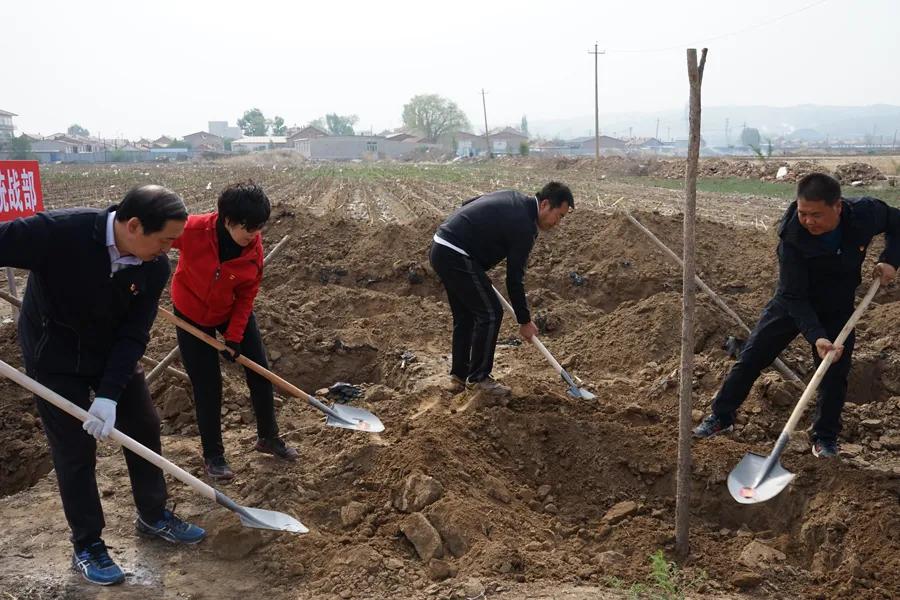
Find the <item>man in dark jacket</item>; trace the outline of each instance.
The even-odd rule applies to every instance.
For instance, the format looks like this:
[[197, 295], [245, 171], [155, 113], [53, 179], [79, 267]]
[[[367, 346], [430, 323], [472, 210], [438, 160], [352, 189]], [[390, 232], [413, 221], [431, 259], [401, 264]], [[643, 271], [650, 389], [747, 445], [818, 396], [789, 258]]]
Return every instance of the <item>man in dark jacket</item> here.
[[509, 388], [495, 381], [491, 376], [495, 347], [504, 310], [485, 273], [506, 258], [507, 264], [506, 288], [519, 325], [520, 335], [527, 341], [537, 334], [537, 328], [532, 322], [526, 298], [523, 280], [529, 256], [539, 230], [546, 231], [554, 228], [568, 212], [574, 209], [573, 195], [568, 187], [558, 182], [549, 182], [533, 197], [514, 191], [499, 191], [469, 200], [437, 229], [431, 249], [430, 262], [446, 288], [453, 317], [452, 358], [449, 389], [455, 393], [467, 388], [495, 395], [509, 394]]
[[[105, 524], [96, 482], [96, 440], [106, 440], [114, 427], [156, 452], [160, 453], [160, 422], [138, 362], [146, 347], [161, 293], [171, 271], [165, 254], [182, 231], [188, 215], [180, 196], [161, 186], [145, 186], [129, 191], [121, 203], [105, 209], [72, 209], [43, 212], [28, 218], [0, 224], [0, 265], [31, 270], [17, 330], [28, 375], [88, 411], [92, 418], [83, 423], [38, 397], [37, 406], [50, 447], [63, 505], [74, 543], [73, 568], [93, 583], [107, 585], [122, 582], [125, 576], [109, 555], [100, 534]], [[124, 449], [137, 512], [136, 527], [139, 534], [182, 543], [198, 543], [206, 532], [177, 518], [166, 506], [167, 492], [162, 470]]]
[[855, 290], [862, 281], [861, 270], [868, 246], [875, 235], [885, 233], [885, 246], [875, 270], [883, 285], [894, 279], [900, 260], [900, 211], [874, 198], [842, 199], [840, 184], [828, 175], [816, 173], [803, 177], [798, 184], [796, 201], [789, 206], [780, 225], [778, 252], [780, 271], [777, 291], [765, 308], [760, 319], [712, 404], [712, 412], [694, 431], [695, 437], [706, 438], [732, 429], [736, 413], [759, 375], [800, 332], [810, 343], [816, 368], [832, 348], [836, 351], [836, 358], [820, 384], [812, 435], [812, 453], [818, 457], [833, 457], [839, 453], [837, 438], [841, 428], [841, 414], [845, 399], [854, 341], [852, 332], [842, 347], [831, 344], [854, 311]]

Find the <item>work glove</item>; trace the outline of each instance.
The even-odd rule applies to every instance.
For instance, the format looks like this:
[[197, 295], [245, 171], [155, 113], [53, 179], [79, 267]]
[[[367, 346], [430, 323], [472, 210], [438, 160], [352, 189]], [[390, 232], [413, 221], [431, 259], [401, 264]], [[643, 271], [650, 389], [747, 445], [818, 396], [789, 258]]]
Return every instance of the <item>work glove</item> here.
[[231, 362], [235, 362], [237, 358], [241, 355], [241, 349], [240, 342], [225, 340], [226, 349], [220, 351], [223, 357]]
[[106, 398], [96, 396], [89, 409], [90, 418], [83, 423], [83, 428], [88, 434], [92, 435], [98, 440], [106, 441], [115, 426], [116, 418], [116, 409], [117, 405], [116, 401]]

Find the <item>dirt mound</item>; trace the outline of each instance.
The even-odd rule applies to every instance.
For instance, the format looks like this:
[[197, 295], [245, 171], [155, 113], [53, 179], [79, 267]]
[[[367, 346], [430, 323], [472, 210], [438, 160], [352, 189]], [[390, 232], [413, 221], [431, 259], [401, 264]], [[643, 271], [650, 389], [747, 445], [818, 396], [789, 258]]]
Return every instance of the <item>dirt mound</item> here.
[[[700, 160], [698, 168], [698, 177], [722, 177], [752, 179], [758, 179], [764, 181], [778, 181], [795, 182], [807, 174], [814, 172], [828, 172], [827, 168], [813, 161], [800, 160], [796, 161], [787, 161], [775, 159], [719, 159], [709, 158]], [[681, 179], [685, 177], [686, 164], [685, 160], [667, 160], [657, 162], [654, 167], [650, 169], [650, 174], [670, 179]], [[786, 170], [785, 174], [779, 178], [778, 173], [782, 168]]]
[[852, 182], [859, 181], [865, 184], [887, 179], [880, 170], [870, 164], [859, 162], [850, 162], [852, 163], [842, 164], [835, 168], [834, 175], [842, 184], [851, 184]]
[[[307, 536], [288, 536], [240, 528], [233, 517], [174, 483], [179, 512], [209, 528], [210, 538], [195, 552], [162, 555], [130, 538], [131, 503], [127, 474], [116, 450], [103, 446], [98, 471], [111, 526], [106, 530], [138, 586], [141, 569], [161, 573], [148, 590], [226, 596], [238, 587], [250, 598], [264, 585], [269, 598], [469, 598], [538, 586], [647, 584], [650, 554], [673, 550], [678, 366], [681, 324], [680, 273], [622, 214], [604, 214], [585, 204], [536, 244], [525, 285], [547, 347], [598, 396], [592, 403], [574, 399], [540, 355], [526, 344], [516, 344], [513, 319], [505, 318], [494, 373], [513, 388], [504, 400], [445, 393], [451, 321], [443, 290], [427, 263], [427, 250], [444, 208], [423, 209], [425, 201], [465, 197], [476, 184], [427, 194], [432, 184], [407, 183], [390, 186], [403, 222], [383, 222], [347, 203], [385, 185], [334, 170], [313, 169], [301, 194], [282, 187], [265, 245], [291, 235], [281, 255], [268, 266], [256, 308], [273, 371], [308, 391], [346, 380], [364, 391], [352, 403], [372, 411], [386, 423], [386, 432], [373, 436], [324, 426], [320, 414], [299, 401], [279, 396], [276, 402], [282, 434], [300, 449], [301, 461], [287, 464], [252, 451], [256, 436], [242, 371], [225, 366], [225, 448], [238, 477], [224, 492], [242, 504], [291, 513], [312, 529]], [[900, 520], [897, 449], [900, 368], [898, 292], [889, 288], [862, 321], [845, 417], [845, 459], [831, 463], [813, 458], [800, 431], [782, 461], [798, 477], [787, 491], [762, 507], [736, 505], [723, 482], [746, 451], [767, 452], [796, 401], [798, 392], [769, 370], [753, 388], [734, 433], [694, 445], [691, 560], [681, 567], [700, 592], [716, 597], [748, 588], [761, 597], [884, 598], [897, 588]], [[700, 221], [697, 247], [700, 276], [752, 325], [775, 282], [774, 232]], [[68, 554], [65, 526], [52, 485], [45, 477], [32, 489], [0, 499], [0, 514], [10, 517], [0, 542], [63, 572]], [[696, 418], [708, 410], [709, 400], [733, 362], [723, 347], [728, 336], [744, 334], [702, 295], [698, 302], [694, 385]], [[163, 420], [165, 455], [198, 476], [203, 475], [188, 385], [167, 374], [151, 388]], [[37, 448], [46, 447], [24, 395], [0, 381], [4, 438]], [[680, 255], [681, 218], [644, 212], [637, 217]], [[34, 565], [9, 560], [0, 570], [0, 586], [41, 584]], [[159, 358], [175, 343], [172, 327], [160, 320], [154, 329], [148, 354]], [[810, 376], [809, 349], [798, 341], [782, 357], [803, 376]], [[13, 355], [14, 329], [0, 329], [0, 352]], [[18, 463], [14, 490], [34, 482], [25, 463]], [[202, 585], [182, 573], [213, 572]], [[632, 169], [626, 159], [616, 159], [606, 166]], [[324, 205], [310, 203], [320, 193], [333, 195]], [[503, 271], [491, 275], [502, 291]], [[40, 512], [41, 522], [23, 517]], [[3, 457], [15, 462], [21, 450]]]

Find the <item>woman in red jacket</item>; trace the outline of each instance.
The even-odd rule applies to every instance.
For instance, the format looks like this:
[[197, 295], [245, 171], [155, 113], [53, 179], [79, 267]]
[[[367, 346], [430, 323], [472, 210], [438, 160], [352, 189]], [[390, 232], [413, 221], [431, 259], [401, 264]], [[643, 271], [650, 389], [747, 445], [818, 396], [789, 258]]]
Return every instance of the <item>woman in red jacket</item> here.
[[[270, 216], [270, 202], [261, 187], [249, 181], [231, 185], [222, 192], [218, 200], [218, 212], [189, 216], [183, 235], [172, 246], [180, 250], [180, 258], [172, 283], [171, 295], [176, 314], [212, 336], [218, 331], [223, 334], [227, 348], [221, 352], [222, 356], [233, 363], [241, 354], [268, 369], [265, 350], [253, 311], [253, 303], [261, 282], [263, 267], [263, 250], [260, 231]], [[177, 338], [183, 364], [191, 380], [206, 472], [212, 479], [229, 480], [235, 477], [225, 458], [221, 429], [222, 380], [217, 351], [185, 330], [178, 329]], [[256, 451], [295, 461], [299, 454], [283, 442], [279, 436], [274, 411], [274, 391], [271, 382], [246, 368], [246, 378], [257, 423]]]

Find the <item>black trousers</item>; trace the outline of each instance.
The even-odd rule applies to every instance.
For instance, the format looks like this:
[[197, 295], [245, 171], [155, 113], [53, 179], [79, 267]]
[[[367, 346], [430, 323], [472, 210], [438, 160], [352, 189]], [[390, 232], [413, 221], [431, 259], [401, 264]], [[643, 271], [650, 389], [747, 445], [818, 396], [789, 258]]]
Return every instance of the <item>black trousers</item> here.
[[493, 367], [495, 348], [503, 315], [503, 309], [484, 270], [470, 258], [437, 243], [433, 243], [430, 254], [430, 263], [445, 286], [453, 318], [451, 374], [473, 382], [481, 381], [489, 376]]
[[[222, 382], [220, 364], [221, 356], [217, 350], [188, 332], [178, 328], [177, 336], [182, 362], [191, 381], [199, 431], [205, 459], [225, 455], [221, 429]], [[277, 437], [278, 433], [274, 410], [274, 390], [270, 381], [245, 367], [245, 374], [257, 423], [257, 435], [262, 438]], [[241, 353], [249, 359], [268, 369], [265, 351], [254, 313], [250, 314], [241, 344]], [[224, 332], [227, 328], [227, 322], [215, 327], [202, 326], [192, 322], [175, 307], [175, 314], [215, 338], [215, 331]]]
[[[36, 403], [50, 447], [64, 511], [72, 533], [72, 540], [78, 550], [99, 539], [105, 523], [96, 481], [96, 439], [82, 429], [82, 422], [36, 396]], [[157, 453], [161, 452], [160, 419], [147, 388], [142, 368], [137, 364], [134, 374], [117, 403], [115, 428]], [[138, 512], [145, 521], [154, 522], [162, 518], [167, 498], [166, 484], [161, 470], [128, 450], [123, 449], [131, 483], [133, 496]], [[27, 367], [29, 376], [86, 410], [90, 407], [90, 389], [97, 390], [99, 378], [62, 374], [52, 374], [37, 372]]]
[[[794, 321], [783, 307], [774, 299], [768, 303], [742, 351], [738, 361], [732, 368], [713, 401], [712, 408], [714, 414], [727, 423], [733, 422], [736, 411], [744, 401], [761, 371], [770, 365], [800, 332]], [[835, 442], [842, 426], [841, 415], [845, 400], [855, 338], [855, 330], [846, 339], [841, 359], [830, 366], [819, 387], [813, 427], [813, 439]], [[852, 306], [835, 314], [818, 315], [830, 341], [834, 341], [852, 313]], [[814, 346], [810, 344], [816, 368], [822, 363]]]

